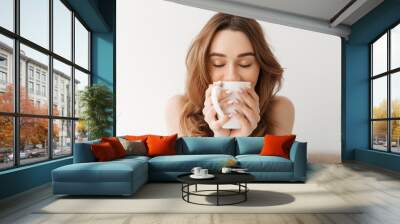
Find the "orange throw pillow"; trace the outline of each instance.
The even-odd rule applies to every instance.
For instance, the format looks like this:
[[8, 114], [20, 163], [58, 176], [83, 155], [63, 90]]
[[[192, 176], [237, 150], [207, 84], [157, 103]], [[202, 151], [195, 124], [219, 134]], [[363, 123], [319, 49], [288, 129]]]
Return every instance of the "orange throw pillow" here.
[[284, 135], [280, 136], [274, 135], [265, 135], [264, 138], [264, 142], [263, 147], [260, 153], [260, 155], [265, 156], [278, 156], [290, 159], [290, 149], [296, 137], [296, 135]]
[[175, 155], [176, 153], [176, 146], [177, 134], [176, 134], [169, 136], [165, 136], [149, 135], [146, 140], [148, 148], [148, 156], [155, 157], [153, 156], [170, 155]]
[[117, 157], [113, 148], [111, 144], [107, 142], [103, 142], [98, 144], [93, 144], [91, 145], [91, 149], [96, 159], [96, 160], [101, 162], [103, 161], [107, 161], [112, 160], [117, 158]]
[[118, 138], [114, 137], [103, 137], [102, 139], [101, 137], [101, 142], [106, 142], [110, 143], [110, 144], [114, 150], [117, 157], [118, 158], [125, 157], [126, 155], [126, 151], [121, 143]]
[[145, 142], [147, 138], [149, 135], [134, 136], [132, 135], [128, 135], [124, 136], [125, 139], [131, 141], [141, 140]]

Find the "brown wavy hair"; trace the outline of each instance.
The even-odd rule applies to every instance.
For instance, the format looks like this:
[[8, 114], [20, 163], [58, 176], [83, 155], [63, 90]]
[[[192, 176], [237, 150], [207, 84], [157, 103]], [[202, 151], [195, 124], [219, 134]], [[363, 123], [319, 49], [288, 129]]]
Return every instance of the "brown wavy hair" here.
[[183, 136], [213, 136], [213, 133], [204, 119], [203, 110], [205, 98], [205, 92], [212, 80], [207, 69], [209, 48], [216, 33], [223, 30], [241, 31], [248, 37], [253, 47], [256, 59], [260, 66], [260, 71], [255, 90], [259, 97], [260, 116], [260, 120], [256, 128], [249, 136], [263, 136], [267, 133], [270, 133], [275, 123], [269, 119], [270, 107], [272, 99], [281, 88], [283, 69], [276, 59], [265, 39], [263, 31], [259, 23], [253, 19], [222, 13], [216, 13], [207, 23], [193, 41], [186, 56], [187, 77], [185, 93], [184, 95], [185, 101], [180, 119], [180, 126]]

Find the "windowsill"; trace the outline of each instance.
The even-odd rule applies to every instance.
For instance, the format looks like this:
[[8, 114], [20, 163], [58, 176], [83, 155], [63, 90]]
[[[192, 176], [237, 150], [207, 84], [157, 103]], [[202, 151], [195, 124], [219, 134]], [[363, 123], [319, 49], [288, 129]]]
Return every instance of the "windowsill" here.
[[380, 153], [385, 155], [394, 156], [400, 156], [400, 153], [393, 152], [389, 152], [375, 149], [367, 148], [357, 148], [357, 150], [363, 150], [376, 153]]
[[9, 169], [2, 171], [0, 171], [0, 176], [3, 175], [15, 172], [17, 172], [29, 169], [36, 167], [37, 167], [54, 163], [66, 160], [71, 159], [74, 157], [72, 156], [67, 156], [69, 157], [64, 157], [62, 158], [45, 161], [29, 165], [25, 165], [21, 167], [18, 167]]

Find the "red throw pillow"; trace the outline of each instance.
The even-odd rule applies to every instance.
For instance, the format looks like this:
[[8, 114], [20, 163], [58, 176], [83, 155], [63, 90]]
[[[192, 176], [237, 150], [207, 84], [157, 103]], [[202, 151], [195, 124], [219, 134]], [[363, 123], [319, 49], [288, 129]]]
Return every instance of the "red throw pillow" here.
[[296, 135], [284, 135], [280, 136], [274, 135], [265, 135], [264, 138], [264, 142], [263, 147], [260, 153], [260, 155], [265, 156], [278, 156], [290, 159], [290, 149], [296, 137]]
[[97, 161], [107, 161], [112, 160], [117, 158], [117, 157], [113, 148], [111, 144], [107, 142], [103, 142], [98, 144], [93, 144], [91, 145], [91, 149]]
[[101, 137], [101, 142], [106, 142], [110, 143], [110, 144], [114, 150], [115, 151], [115, 155], [119, 158], [127, 156], [126, 155], [126, 151], [123, 147], [123, 146], [120, 142], [118, 138], [114, 137], [103, 137], [102, 139]]
[[169, 136], [165, 136], [149, 135], [146, 140], [148, 148], [148, 156], [155, 157], [153, 156], [170, 155], [175, 155], [176, 153], [176, 144], [177, 134], [176, 134]]

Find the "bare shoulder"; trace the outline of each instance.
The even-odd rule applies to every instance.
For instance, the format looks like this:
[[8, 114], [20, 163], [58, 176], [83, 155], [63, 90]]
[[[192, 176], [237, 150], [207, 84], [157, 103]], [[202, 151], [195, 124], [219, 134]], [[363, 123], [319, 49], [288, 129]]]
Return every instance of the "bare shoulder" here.
[[185, 104], [186, 100], [185, 96], [181, 95], [175, 95], [168, 99], [166, 106], [165, 112], [165, 116], [167, 127], [167, 131], [172, 134], [177, 132], [179, 136], [181, 132], [180, 127], [180, 119], [184, 104]]
[[287, 110], [295, 112], [294, 111], [294, 106], [292, 102], [288, 97], [277, 95], [278, 96], [274, 96], [272, 100], [273, 111], [280, 112], [287, 111]]
[[172, 109], [177, 107], [175, 106], [183, 106], [186, 101], [186, 99], [184, 95], [176, 95], [172, 96], [172, 97], [168, 99], [167, 104], [167, 108], [171, 107], [170, 108]]
[[295, 109], [294, 105], [291, 100], [287, 97], [283, 96], [276, 96], [272, 99], [271, 108], [271, 117], [275, 123], [274, 134], [279, 134], [277, 135], [284, 134], [291, 134], [293, 129], [295, 114]]

